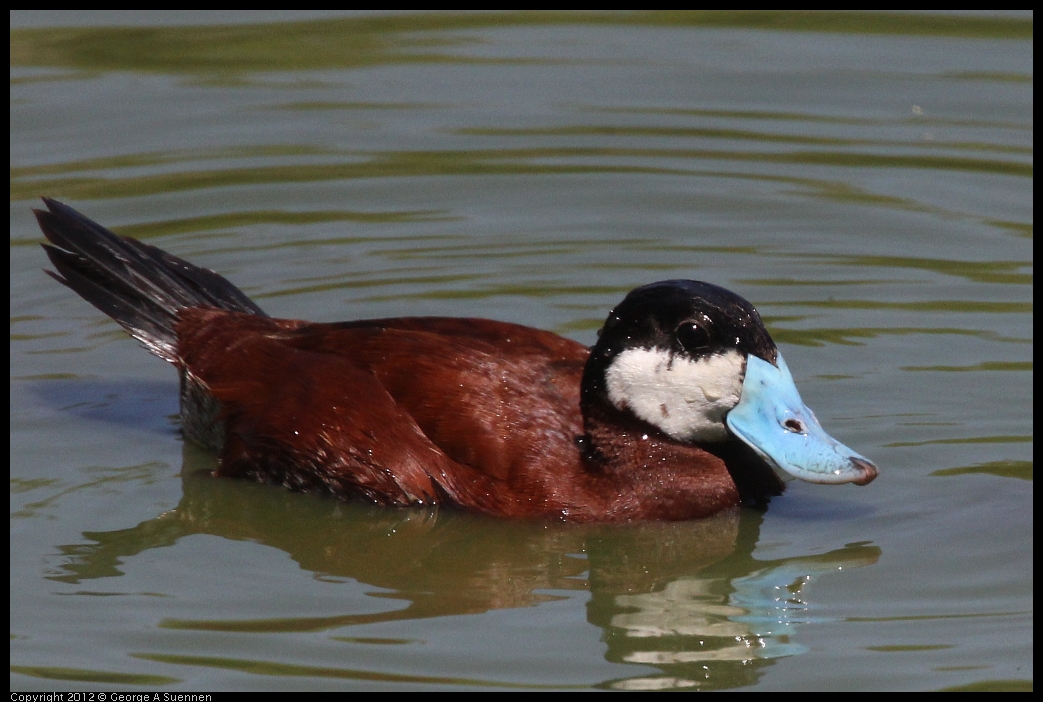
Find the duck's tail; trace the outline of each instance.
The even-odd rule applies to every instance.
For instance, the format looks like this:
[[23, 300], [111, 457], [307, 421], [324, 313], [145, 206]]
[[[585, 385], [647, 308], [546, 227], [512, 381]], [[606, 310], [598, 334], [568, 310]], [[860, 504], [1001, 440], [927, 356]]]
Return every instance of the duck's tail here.
[[213, 271], [195, 266], [156, 247], [114, 233], [61, 202], [44, 197], [48, 211], [33, 209], [42, 231], [51, 244], [41, 244], [58, 273], [44, 271], [120, 324], [152, 353], [172, 363], [177, 361], [175, 325], [180, 311], [187, 308], [202, 307], [267, 316], [261, 309], [233, 284]]

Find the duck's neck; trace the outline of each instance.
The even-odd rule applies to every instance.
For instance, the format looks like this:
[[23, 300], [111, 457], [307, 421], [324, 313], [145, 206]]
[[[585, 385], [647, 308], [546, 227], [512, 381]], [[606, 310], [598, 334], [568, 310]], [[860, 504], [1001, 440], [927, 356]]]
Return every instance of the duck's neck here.
[[641, 421], [611, 407], [598, 403], [584, 408], [586, 462], [592, 490], [610, 498], [612, 504], [604, 507], [619, 512], [624, 519], [689, 519], [705, 517], [739, 504], [741, 496], [723, 460], [700, 448], [671, 440]]
[[741, 442], [733, 441], [705, 445], [685, 444], [667, 437], [649, 425], [605, 403], [589, 403], [584, 406], [585, 437], [588, 467], [604, 481], [618, 483], [617, 489], [630, 491], [626, 500], [635, 513], [648, 512], [647, 518], [687, 519], [704, 517], [745, 501], [759, 503], [782, 492], [782, 483], [769, 467]]

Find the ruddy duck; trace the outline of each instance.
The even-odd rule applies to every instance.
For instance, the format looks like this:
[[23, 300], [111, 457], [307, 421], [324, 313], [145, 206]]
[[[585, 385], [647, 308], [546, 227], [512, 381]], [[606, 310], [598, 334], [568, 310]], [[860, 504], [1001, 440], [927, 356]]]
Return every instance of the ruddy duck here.
[[48, 244], [42, 244], [57, 273], [46, 272], [119, 323], [152, 353], [175, 365], [180, 374], [182, 431], [187, 438], [219, 454], [216, 475], [247, 478], [299, 490], [398, 505], [442, 504], [505, 517], [543, 517], [579, 521], [676, 520], [706, 517], [744, 501], [763, 502], [784, 489], [772, 466], [809, 482], [869, 484], [879, 473], [874, 463], [828, 436], [799, 396], [785, 362], [750, 302], [722, 287], [693, 280], [671, 280], [638, 287], [610, 312], [593, 349], [546, 331], [484, 319], [412, 317], [327, 323], [272, 319], [227, 279], [149, 245], [111, 232], [63, 203], [44, 197], [48, 211], [34, 210]]

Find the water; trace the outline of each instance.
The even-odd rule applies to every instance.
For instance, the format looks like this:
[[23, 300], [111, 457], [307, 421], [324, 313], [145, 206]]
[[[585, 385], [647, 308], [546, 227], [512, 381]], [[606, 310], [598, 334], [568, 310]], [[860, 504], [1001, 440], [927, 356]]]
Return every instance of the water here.
[[[11, 150], [11, 687], [18, 690], [430, 689], [737, 689], [1025, 689], [1032, 685], [1032, 19], [1027, 14], [353, 14], [292, 12], [269, 15], [22, 13], [12, 14]], [[693, 523], [593, 526], [506, 522], [447, 512], [378, 510], [204, 476], [214, 459], [182, 444], [170, 415], [177, 413], [175, 373], [140, 349], [117, 326], [40, 272], [45, 263], [30, 210], [42, 194], [62, 199], [98, 221], [225, 274], [273, 315], [323, 321], [416, 314], [489, 317], [549, 329], [589, 344], [609, 309], [635, 286], [666, 278], [699, 278], [732, 288], [756, 304], [825, 429], [881, 466], [881, 478], [866, 488], [795, 484], [768, 508]]]

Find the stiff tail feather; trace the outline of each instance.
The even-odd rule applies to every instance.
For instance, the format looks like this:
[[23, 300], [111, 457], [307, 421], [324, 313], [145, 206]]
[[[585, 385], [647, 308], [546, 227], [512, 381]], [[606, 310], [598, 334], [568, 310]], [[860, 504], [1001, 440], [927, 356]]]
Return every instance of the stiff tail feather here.
[[57, 272], [45, 271], [120, 324], [152, 353], [172, 363], [177, 361], [175, 326], [179, 312], [187, 308], [202, 307], [252, 314], [264, 317], [269, 316], [234, 285], [214, 271], [198, 267], [148, 244], [116, 234], [61, 202], [44, 197], [48, 211], [33, 209], [48, 243], [42, 246]]

